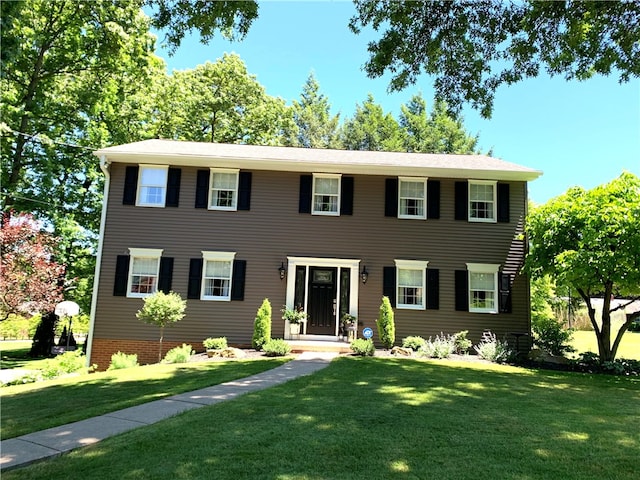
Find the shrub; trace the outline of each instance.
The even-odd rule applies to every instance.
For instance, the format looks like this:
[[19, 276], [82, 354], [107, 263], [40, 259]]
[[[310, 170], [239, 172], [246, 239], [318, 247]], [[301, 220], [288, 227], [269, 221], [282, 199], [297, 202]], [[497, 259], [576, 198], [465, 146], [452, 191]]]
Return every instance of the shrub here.
[[266, 356], [270, 357], [285, 356], [289, 354], [291, 350], [290, 345], [282, 339], [270, 339], [265, 343], [263, 344], [262, 349], [265, 353]]
[[134, 367], [139, 366], [138, 361], [137, 354], [128, 354], [118, 351], [111, 356], [111, 361], [109, 366], [107, 370], [114, 370], [130, 368]]
[[163, 360], [163, 363], [167, 363], [171, 364], [178, 363], [187, 363], [192, 355], [195, 353], [193, 350], [191, 345], [184, 344], [168, 351]]
[[403, 339], [402, 344], [403, 347], [412, 349], [414, 351], [418, 351], [426, 343], [425, 339], [419, 336], [410, 336]]
[[376, 323], [377, 323], [378, 333], [380, 340], [385, 348], [391, 348], [395, 341], [395, 334], [394, 313], [388, 297], [383, 296], [379, 312], [379, 316]]
[[510, 360], [514, 353], [509, 348], [507, 342], [497, 340], [496, 335], [488, 331], [483, 333], [481, 341], [478, 345], [474, 347], [479, 356], [484, 359], [497, 363], [504, 363]]
[[375, 352], [375, 347], [373, 341], [370, 339], [357, 339], [351, 342], [350, 347], [354, 354], [360, 356], [373, 356]]
[[163, 332], [166, 325], [170, 325], [181, 320], [185, 316], [186, 302], [178, 293], [170, 292], [167, 294], [161, 291], [157, 291], [151, 296], [144, 298], [144, 304], [142, 309], [136, 313], [136, 317], [145, 323], [152, 324], [160, 327], [160, 336], [159, 343], [158, 362], [160, 362], [162, 355]]
[[573, 329], [565, 329], [561, 322], [553, 318], [548, 318], [544, 319], [539, 319], [531, 324], [534, 335], [534, 344], [538, 347], [552, 355], [562, 356], [567, 353], [576, 351], [570, 344], [573, 337]]
[[616, 375], [633, 376], [640, 376], [640, 360], [616, 359], [613, 361], [600, 362], [599, 355], [592, 352], [581, 353], [577, 360], [572, 361], [571, 365], [575, 370], [593, 373], [603, 373]]
[[47, 361], [41, 369], [42, 379], [52, 379], [62, 375], [79, 372], [86, 373], [87, 370], [85, 366], [86, 357], [83, 354], [81, 350], [77, 350], [73, 351], [69, 351], [59, 355], [52, 359]]
[[472, 346], [472, 342], [467, 338], [468, 330], [465, 330], [458, 332], [453, 335], [455, 349], [455, 353], [463, 355], [468, 353], [469, 350]]
[[628, 331], [635, 332], [640, 332], [640, 319], [636, 319], [629, 325], [628, 330]]
[[265, 298], [257, 312], [254, 322], [254, 331], [252, 339], [252, 345], [254, 349], [259, 350], [263, 349], [263, 347], [271, 338], [271, 316], [272, 312], [271, 305], [268, 299]]
[[203, 340], [203, 346], [208, 350], [221, 350], [226, 349], [228, 345], [226, 337], [216, 337], [214, 338], [210, 337]]
[[430, 337], [423, 346], [420, 351], [421, 354], [431, 358], [448, 358], [455, 350], [455, 340], [453, 336], [441, 334], [436, 336], [434, 340]]

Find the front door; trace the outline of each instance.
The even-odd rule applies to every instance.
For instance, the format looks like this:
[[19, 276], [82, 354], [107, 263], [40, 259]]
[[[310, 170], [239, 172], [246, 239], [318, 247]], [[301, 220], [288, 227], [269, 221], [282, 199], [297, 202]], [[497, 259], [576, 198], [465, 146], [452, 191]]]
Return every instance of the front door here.
[[336, 316], [337, 300], [336, 296], [337, 288], [337, 268], [327, 267], [310, 267], [309, 272], [309, 288], [308, 309], [307, 334], [316, 335], [336, 335]]

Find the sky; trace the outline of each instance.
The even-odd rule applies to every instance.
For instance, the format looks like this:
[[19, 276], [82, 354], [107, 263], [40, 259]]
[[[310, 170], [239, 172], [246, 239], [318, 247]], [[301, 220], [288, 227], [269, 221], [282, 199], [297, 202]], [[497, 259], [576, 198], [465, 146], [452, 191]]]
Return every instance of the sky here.
[[[616, 75], [595, 77], [583, 82], [567, 81], [560, 77], [550, 78], [545, 74], [508, 87], [500, 87], [495, 94], [493, 118], [485, 119], [468, 106], [463, 109], [464, 127], [469, 134], [479, 134], [479, 148], [484, 153], [491, 150], [494, 157], [542, 171], [543, 175], [529, 184], [529, 197], [536, 204], [544, 203], [576, 184], [588, 189], [612, 180], [626, 170], [640, 176], [640, 79], [620, 84]], [[357, 103], [361, 104], [371, 92], [376, 102], [398, 119], [401, 105], [406, 104], [414, 94], [421, 93], [430, 110], [433, 99], [433, 77], [422, 75], [415, 84], [400, 92], [388, 93], [389, 75], [370, 80], [362, 69], [368, 58], [367, 44], [378, 37], [371, 29], [355, 36], [348, 28], [349, 19], [356, 13], [351, 1], [261, 1], [258, 16], [243, 41], [229, 42], [217, 36], [207, 45], [200, 44], [198, 32], [184, 39], [181, 46], [171, 57], [162, 46], [163, 34], [159, 31], [157, 54], [165, 60], [169, 72], [193, 68], [208, 61], [214, 62], [226, 52], [238, 54], [269, 95], [283, 98], [288, 104], [299, 99], [306, 80], [313, 73], [334, 114], [340, 113], [341, 118], [352, 117]]]

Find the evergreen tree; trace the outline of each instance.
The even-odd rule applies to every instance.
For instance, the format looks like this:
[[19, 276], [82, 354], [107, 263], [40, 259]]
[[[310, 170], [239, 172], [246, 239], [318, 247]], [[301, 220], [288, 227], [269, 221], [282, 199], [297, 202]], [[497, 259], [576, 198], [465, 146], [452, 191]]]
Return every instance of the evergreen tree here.
[[268, 299], [265, 298], [257, 312], [254, 322], [254, 331], [252, 339], [252, 345], [254, 349], [261, 350], [266, 343], [271, 339], [271, 316], [272, 312], [271, 305]]
[[340, 133], [340, 143], [342, 148], [349, 150], [382, 151], [404, 151], [400, 126], [390, 113], [385, 114], [381, 106], [375, 103], [373, 95], [369, 94], [366, 100], [361, 105], [357, 105], [354, 117], [345, 121]]
[[377, 325], [379, 339], [386, 348], [392, 348], [395, 341], [395, 332], [394, 313], [388, 297], [384, 296], [379, 310], [379, 316], [376, 323]]

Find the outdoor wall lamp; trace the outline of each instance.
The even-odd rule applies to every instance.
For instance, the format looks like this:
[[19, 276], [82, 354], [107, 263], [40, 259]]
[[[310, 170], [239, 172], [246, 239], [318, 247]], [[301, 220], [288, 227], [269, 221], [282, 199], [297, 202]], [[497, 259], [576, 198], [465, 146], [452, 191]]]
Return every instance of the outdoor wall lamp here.
[[285, 277], [286, 273], [286, 269], [283, 262], [281, 262], [281, 266], [278, 268], [280, 280], [283, 280]]
[[363, 268], [361, 274], [360, 274], [362, 281], [363, 284], [366, 284], [368, 279], [369, 274], [366, 268], [366, 266], [363, 266]]

